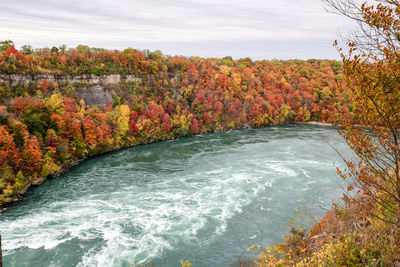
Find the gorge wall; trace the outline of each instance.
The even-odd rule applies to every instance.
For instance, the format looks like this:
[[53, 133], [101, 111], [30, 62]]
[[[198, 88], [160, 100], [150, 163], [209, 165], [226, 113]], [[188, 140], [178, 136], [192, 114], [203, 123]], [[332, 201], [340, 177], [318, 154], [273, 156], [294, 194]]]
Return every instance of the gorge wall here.
[[84, 99], [86, 106], [106, 106], [109, 102], [113, 100], [112, 95], [115, 94], [112, 88], [119, 85], [134, 84], [141, 83], [143, 79], [132, 75], [112, 74], [98, 76], [96, 75], [70, 75], [48, 74], [27, 75], [17, 74], [0, 74], [0, 85], [3, 85], [12, 88], [20, 86], [24, 86], [35, 85], [43, 83], [47, 83], [51, 86], [59, 86], [63, 87], [71, 85], [75, 88], [76, 95], [74, 96], [78, 99]]

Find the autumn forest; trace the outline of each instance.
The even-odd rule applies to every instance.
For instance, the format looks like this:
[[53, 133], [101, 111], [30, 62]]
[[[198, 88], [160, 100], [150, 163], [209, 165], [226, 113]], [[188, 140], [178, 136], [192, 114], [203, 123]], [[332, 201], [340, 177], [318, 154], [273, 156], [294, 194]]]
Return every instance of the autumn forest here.
[[84, 100], [77, 97], [76, 88], [86, 84], [60, 84], [43, 79], [38, 82], [12, 84], [4, 83], [0, 85], [1, 151], [1, 204], [11, 203], [31, 185], [43, 182], [47, 177], [56, 175], [88, 157], [121, 148], [195, 134], [297, 122], [334, 122], [340, 114], [351, 112], [352, 108], [344, 91], [337, 86], [343, 80], [342, 63], [332, 60], [253, 61], [248, 58], [233, 60], [229, 57], [213, 59], [174, 57], [164, 56], [161, 52], [139, 51], [132, 49], [121, 51], [109, 51], [83, 46], [68, 50], [57, 48], [19, 51], [11, 44], [4, 43], [0, 55], [0, 72], [7, 76], [51, 74], [62, 76], [85, 75], [89, 77], [111, 74], [129, 74], [141, 79], [134, 81], [126, 81], [104, 87], [112, 93], [112, 99], [103, 105], [88, 106]]

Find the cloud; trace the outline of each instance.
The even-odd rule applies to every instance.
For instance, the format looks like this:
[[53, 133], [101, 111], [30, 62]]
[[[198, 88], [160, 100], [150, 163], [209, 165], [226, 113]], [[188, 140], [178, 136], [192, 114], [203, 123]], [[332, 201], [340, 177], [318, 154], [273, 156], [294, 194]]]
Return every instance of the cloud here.
[[245, 1], [233, 0], [122, 0], [117, 1], [105, 0], [92, 1], [60, 0], [56, 1], [44, 0], [14, 0], [3, 3], [0, 12], [0, 40], [11, 39], [18, 45], [31, 44], [35, 47], [49, 46], [65, 44], [72, 47], [81, 44], [112, 49], [131, 47], [142, 49], [159, 49], [168, 54], [197, 55], [209, 57], [228, 55], [238, 58], [246, 55], [256, 58], [309, 58], [322, 57], [327, 58], [338, 57], [331, 45], [339, 30], [347, 32], [352, 25], [343, 18], [325, 12], [319, 0], [249, 0]]

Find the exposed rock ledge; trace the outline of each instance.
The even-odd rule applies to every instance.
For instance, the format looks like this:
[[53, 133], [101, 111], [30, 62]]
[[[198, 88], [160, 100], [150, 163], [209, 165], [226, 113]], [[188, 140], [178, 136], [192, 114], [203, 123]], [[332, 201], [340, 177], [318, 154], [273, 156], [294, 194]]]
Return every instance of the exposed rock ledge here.
[[50, 83], [56, 83], [61, 86], [69, 84], [73, 85], [78, 84], [82, 85], [76, 88], [76, 97], [84, 100], [87, 106], [106, 106], [108, 102], [112, 101], [112, 90], [108, 90], [106, 89], [112, 85], [131, 83], [137, 83], [142, 81], [142, 79], [133, 75], [111, 74], [98, 76], [94, 75], [70, 75], [48, 74], [22, 75], [23, 74], [0, 74], [0, 85], [4, 85], [12, 88], [21, 85], [27, 85], [31, 83], [41, 83], [42, 79]]
[[39, 83], [43, 80], [47, 80], [49, 82], [56, 82], [61, 84], [74, 83], [82, 83], [92, 85], [106, 85], [117, 84], [122, 82], [127, 83], [131, 82], [135, 83], [141, 81], [141, 78], [132, 75], [112, 74], [98, 76], [94, 75], [71, 75], [49, 74], [21, 75], [23, 74], [0, 74], [0, 85], [5, 85], [10, 87], [14, 87], [21, 83], [26, 84], [30, 82]]

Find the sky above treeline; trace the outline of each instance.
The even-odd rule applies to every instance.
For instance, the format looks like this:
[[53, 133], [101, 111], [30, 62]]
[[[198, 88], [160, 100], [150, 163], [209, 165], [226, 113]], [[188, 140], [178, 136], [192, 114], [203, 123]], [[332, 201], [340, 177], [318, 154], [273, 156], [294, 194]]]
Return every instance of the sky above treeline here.
[[353, 23], [343, 17], [327, 13], [324, 9], [321, 0], [158, 0], [28, 0], [14, 0], [10, 1], [2, 1], [0, 11], [0, 40], [12, 39], [18, 47], [25, 44], [29, 44], [36, 48], [58, 46], [64, 44], [72, 48], [79, 44], [110, 49], [123, 49], [129, 47], [140, 49], [159, 50], [168, 55], [215, 57], [231, 56], [235, 58], [250, 57], [254, 59], [293, 59], [324, 58], [339, 59], [338, 53], [332, 44], [339, 34], [349, 33], [354, 27]]

